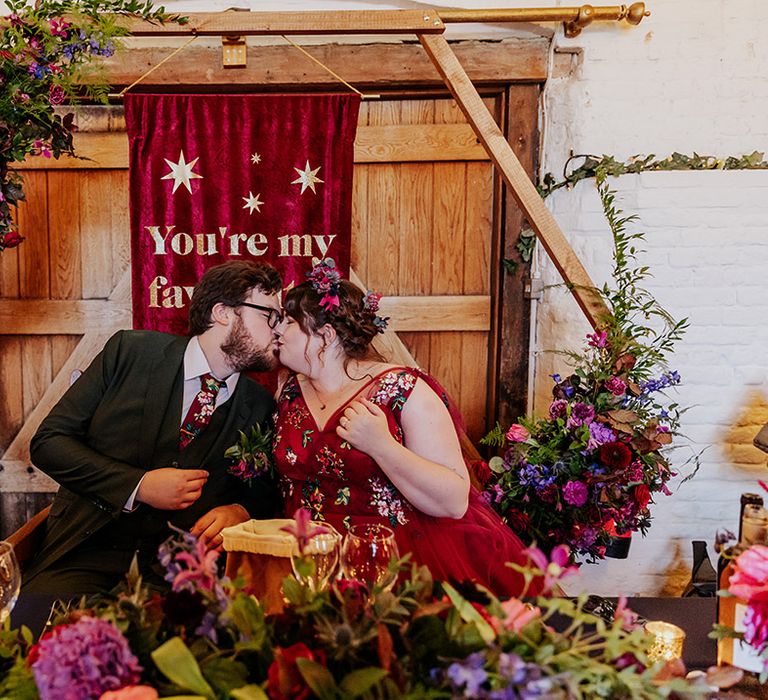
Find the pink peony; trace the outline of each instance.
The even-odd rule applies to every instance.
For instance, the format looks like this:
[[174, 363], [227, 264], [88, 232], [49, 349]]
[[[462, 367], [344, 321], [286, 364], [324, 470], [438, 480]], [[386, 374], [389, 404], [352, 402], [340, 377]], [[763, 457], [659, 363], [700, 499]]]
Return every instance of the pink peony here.
[[530, 437], [530, 433], [526, 428], [519, 424], [513, 424], [506, 433], [507, 440], [511, 442], [526, 442]]
[[768, 546], [762, 545], [753, 545], [737, 557], [734, 564], [735, 568], [734, 574], [731, 576], [728, 589], [731, 594], [748, 601], [761, 594], [768, 595]]

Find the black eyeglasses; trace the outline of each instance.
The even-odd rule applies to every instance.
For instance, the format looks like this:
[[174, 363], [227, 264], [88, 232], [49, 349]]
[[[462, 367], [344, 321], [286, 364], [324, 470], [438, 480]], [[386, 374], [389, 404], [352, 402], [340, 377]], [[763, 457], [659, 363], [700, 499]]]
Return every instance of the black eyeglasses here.
[[242, 302], [237, 306], [244, 306], [259, 310], [267, 313], [267, 323], [270, 329], [274, 330], [283, 320], [283, 312], [273, 307], [269, 307], [246, 302]]

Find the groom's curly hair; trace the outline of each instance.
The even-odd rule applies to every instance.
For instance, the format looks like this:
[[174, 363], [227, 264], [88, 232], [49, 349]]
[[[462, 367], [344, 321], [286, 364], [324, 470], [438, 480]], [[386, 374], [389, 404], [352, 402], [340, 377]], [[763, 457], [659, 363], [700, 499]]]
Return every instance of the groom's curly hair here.
[[209, 268], [196, 286], [190, 303], [188, 316], [189, 334], [193, 336], [200, 335], [212, 326], [211, 313], [214, 306], [219, 302], [228, 306], [235, 307], [242, 303], [254, 287], [265, 294], [278, 294], [282, 288], [282, 280], [276, 269], [271, 264], [251, 261], [231, 261]]

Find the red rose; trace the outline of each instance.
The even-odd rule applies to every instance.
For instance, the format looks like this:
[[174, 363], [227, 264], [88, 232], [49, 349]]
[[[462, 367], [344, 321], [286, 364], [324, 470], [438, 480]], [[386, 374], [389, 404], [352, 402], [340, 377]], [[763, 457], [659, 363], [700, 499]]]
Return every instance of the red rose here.
[[8, 249], [13, 248], [19, 245], [24, 240], [24, 237], [21, 237], [17, 231], [10, 231], [6, 233], [0, 242], [0, 251], [4, 248]]
[[632, 460], [632, 454], [630, 450], [624, 443], [613, 441], [602, 445], [599, 449], [599, 457], [601, 462], [606, 466], [613, 470], [621, 470], [627, 468], [630, 464]]
[[341, 578], [336, 581], [331, 585], [339, 597], [349, 620], [354, 621], [358, 620], [364, 613], [369, 594], [366, 584], [358, 580]]
[[635, 501], [640, 509], [646, 508], [650, 500], [650, 491], [646, 484], [638, 484], [634, 489], [633, 493]]
[[519, 534], [527, 532], [530, 526], [530, 518], [528, 514], [514, 508], [510, 508], [505, 515], [507, 522], [513, 531]]
[[304, 643], [300, 642], [286, 648], [276, 647], [274, 660], [268, 670], [268, 677], [267, 694], [271, 700], [304, 700], [312, 696], [312, 691], [307, 685], [296, 664], [297, 659], [306, 658], [325, 665], [325, 653], [321, 650], [312, 651]]
[[55, 105], [59, 105], [63, 103], [65, 99], [66, 94], [63, 88], [59, 85], [52, 84], [49, 89], [49, 100], [50, 104]]

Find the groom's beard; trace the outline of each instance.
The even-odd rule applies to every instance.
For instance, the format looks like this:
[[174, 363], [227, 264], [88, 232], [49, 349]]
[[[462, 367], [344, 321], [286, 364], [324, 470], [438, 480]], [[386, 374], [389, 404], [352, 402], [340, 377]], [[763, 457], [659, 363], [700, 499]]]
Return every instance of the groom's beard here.
[[271, 343], [267, 348], [257, 346], [254, 340], [244, 326], [242, 320], [238, 317], [226, 340], [221, 346], [221, 350], [228, 358], [229, 363], [234, 372], [251, 371], [269, 371], [277, 365], [277, 355]]

